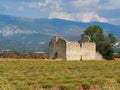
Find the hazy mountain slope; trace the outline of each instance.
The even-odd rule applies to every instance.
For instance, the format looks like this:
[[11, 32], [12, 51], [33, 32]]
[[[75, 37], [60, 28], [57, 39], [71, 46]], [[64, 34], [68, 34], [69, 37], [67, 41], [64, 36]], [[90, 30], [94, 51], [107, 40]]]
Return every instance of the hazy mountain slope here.
[[49, 40], [55, 35], [64, 37], [70, 40], [77, 40], [80, 38], [80, 34], [82, 34], [86, 27], [90, 26], [91, 25], [98, 25], [102, 27], [103, 27], [105, 34], [112, 33], [116, 35], [116, 37], [120, 38], [120, 26], [113, 25], [106, 23], [95, 22], [87, 23], [77, 22], [64, 20], [58, 19], [36, 19], [26, 18], [3, 15], [0, 15], [0, 50], [14, 50], [31, 51], [29, 50], [36, 51], [43, 51], [47, 49]]

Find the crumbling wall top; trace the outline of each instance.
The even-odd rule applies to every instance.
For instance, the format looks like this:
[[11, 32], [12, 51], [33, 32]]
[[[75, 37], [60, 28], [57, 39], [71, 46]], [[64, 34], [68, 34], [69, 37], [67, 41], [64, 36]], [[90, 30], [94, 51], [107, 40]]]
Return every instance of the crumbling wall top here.
[[77, 42], [81, 43], [86, 42], [90, 42], [90, 37], [88, 35], [82, 34], [81, 37], [81, 39]]
[[67, 40], [61, 37], [56, 36], [55, 35], [49, 43], [49, 45], [54, 42], [55, 43], [59, 41], [69, 42]]

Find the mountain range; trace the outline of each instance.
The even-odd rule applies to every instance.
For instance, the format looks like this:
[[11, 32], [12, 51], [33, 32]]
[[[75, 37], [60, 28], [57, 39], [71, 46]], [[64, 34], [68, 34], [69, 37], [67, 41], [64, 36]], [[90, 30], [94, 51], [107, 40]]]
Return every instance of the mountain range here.
[[8, 50], [17, 51], [47, 51], [48, 49], [48, 44], [50, 40], [53, 36], [60, 36], [65, 38], [69, 40], [79, 40], [80, 38], [80, 36], [87, 27], [93, 25], [98, 25], [102, 27], [106, 36], [108, 33], [112, 33], [118, 38], [120, 38], [120, 26], [116, 25], [108, 24], [110, 23], [96, 22], [85, 23], [81, 22], [71, 21], [60, 19], [37, 19], [21, 17], [18, 17], [6, 15], [0, 15], [0, 51], [10, 51]]

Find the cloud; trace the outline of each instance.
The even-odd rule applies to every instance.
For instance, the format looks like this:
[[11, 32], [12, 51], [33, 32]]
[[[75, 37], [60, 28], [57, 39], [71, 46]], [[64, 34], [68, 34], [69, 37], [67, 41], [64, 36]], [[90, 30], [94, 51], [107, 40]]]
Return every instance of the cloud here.
[[61, 0], [56, 0], [58, 1], [54, 0], [47, 0], [44, 2], [39, 1], [37, 2], [35, 1], [31, 2], [27, 2], [26, 5], [31, 8], [35, 8], [44, 7], [50, 6], [55, 8], [59, 8], [60, 6]]
[[99, 0], [75, 0], [70, 3], [73, 3], [73, 6], [77, 8], [87, 9], [92, 8], [97, 6], [99, 2]]
[[[98, 10], [97, 6], [99, 5], [99, 0], [73, 0], [75, 1], [71, 1], [68, 3], [63, 5], [59, 4], [59, 7], [61, 7], [62, 5], [62, 9], [60, 10], [55, 11], [51, 11], [49, 14], [49, 18], [57, 18], [69, 20], [79, 21], [86, 22], [95, 21], [106, 22], [108, 21], [107, 18], [101, 17], [97, 11], [98, 11], [97, 8]], [[70, 8], [65, 6], [64, 5], [72, 6]], [[59, 9], [61, 8], [59, 8], [57, 8]], [[69, 11], [71, 12], [68, 12]]]
[[[0, 2], [33, 2], [33, 0], [5, 0], [0, 0]], [[34, 0], [35, 1], [45, 1], [43, 0]]]
[[[103, 22], [107, 22], [107, 19], [99, 16], [96, 12], [86, 12], [81, 14], [80, 13], [81, 19], [81, 21], [84, 22], [96, 21]], [[79, 14], [78, 13], [78, 15], [79, 15]]]
[[46, 3], [38, 2], [30, 2], [25, 4], [30, 8], [38, 8], [42, 6], [46, 6]]
[[95, 12], [82, 12], [78, 13], [80, 12], [76, 13], [72, 13], [60, 12], [52, 12], [52, 14], [51, 12], [49, 16], [50, 20], [52, 18], [58, 18], [63, 19], [76, 21], [89, 22], [94, 21], [105, 22], [109, 21], [105, 18], [101, 17]]
[[0, 5], [0, 11], [3, 12], [8, 10], [12, 10], [13, 8], [10, 6], [4, 6]]
[[120, 16], [120, 9], [117, 9], [113, 10], [101, 10], [97, 13], [102, 17], [107, 18], [119, 18]]
[[[63, 0], [46, 0], [43, 2], [31, 2], [27, 3], [27, 6], [30, 8], [39, 9], [41, 13], [42, 11], [47, 12], [48, 16], [48, 18], [57, 18], [69, 20], [80, 21], [88, 22], [97, 20], [98, 21], [108, 21], [104, 18], [100, 17], [96, 11], [93, 10], [96, 9], [95, 6], [96, 8], [99, 3], [99, 0], [73, 0], [75, 1], [69, 0], [69, 4], [66, 0], [66, 2]], [[67, 7], [70, 6], [72, 7]]]
[[24, 6], [20, 6], [18, 9], [18, 11], [24, 11]]
[[115, 24], [116, 25], [120, 25], [120, 17], [118, 18], [113, 18], [109, 19], [109, 23]]
[[76, 20], [72, 17], [73, 16], [69, 14], [64, 12], [54, 12], [50, 13], [50, 14], [48, 18], [50, 19], [53, 18], [57, 18], [69, 20]]
[[[5, 6], [5, 2], [3, 3], [4, 0], [0, 1], [1, 2], [2, 2], [2, 5], [7, 7], [8, 8], [7, 11], [12, 13], [16, 11], [18, 12], [23, 11], [25, 12], [21, 14], [27, 16], [27, 14], [29, 14], [28, 16], [35, 18], [58, 18], [63, 19], [76, 21], [89, 22], [93, 21], [108, 22], [112, 23], [119, 22], [117, 19], [118, 18], [120, 18], [120, 11], [119, 13], [120, 7], [120, 0], [6, 0], [7, 4]], [[10, 10], [11, 6], [12, 8], [12, 10]], [[13, 9], [14, 9], [16, 10], [13, 11]], [[15, 3], [10, 3], [13, 2]], [[1, 8], [1, 4], [0, 6]], [[8, 4], [9, 3], [11, 4]]]
[[62, 5], [62, 1], [60, 0], [45, 0], [44, 2], [38, 1], [39, 2], [34, 1], [32, 2], [28, 2], [24, 3], [24, 6], [32, 9], [36, 9], [43, 13], [44, 12], [48, 12], [46, 13], [58, 11], [62, 10], [61, 3]]
[[99, 8], [99, 9], [108, 10], [116, 9], [120, 9], [120, 0], [109, 0], [108, 2], [100, 5]]

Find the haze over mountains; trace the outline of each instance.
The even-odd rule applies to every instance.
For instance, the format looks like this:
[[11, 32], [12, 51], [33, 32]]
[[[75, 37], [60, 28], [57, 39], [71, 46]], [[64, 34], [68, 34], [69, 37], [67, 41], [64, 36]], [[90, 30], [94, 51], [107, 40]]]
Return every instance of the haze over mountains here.
[[67, 38], [69, 40], [79, 40], [80, 36], [87, 27], [91, 25], [98, 25], [102, 27], [103, 27], [104, 31], [107, 36], [108, 33], [112, 33], [118, 38], [120, 38], [120, 26], [110, 24], [106, 23], [96, 22], [85, 23], [81, 22], [70, 21], [59, 19], [34, 19], [21, 17], [17, 17], [5, 15], [0, 15], [0, 51], [10, 50], [21, 51], [46, 51], [48, 47], [49, 40], [55, 35]]

